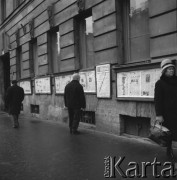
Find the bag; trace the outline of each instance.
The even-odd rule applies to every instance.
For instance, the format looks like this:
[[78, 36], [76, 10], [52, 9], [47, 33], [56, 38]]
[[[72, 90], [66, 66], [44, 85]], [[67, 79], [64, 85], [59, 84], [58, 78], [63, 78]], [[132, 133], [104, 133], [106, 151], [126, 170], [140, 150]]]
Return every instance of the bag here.
[[150, 129], [150, 133], [149, 138], [150, 139], [158, 144], [163, 147], [167, 147], [172, 138], [170, 130], [163, 126], [161, 125], [163, 124], [157, 124], [157, 121], [155, 121], [154, 126], [153, 125]]

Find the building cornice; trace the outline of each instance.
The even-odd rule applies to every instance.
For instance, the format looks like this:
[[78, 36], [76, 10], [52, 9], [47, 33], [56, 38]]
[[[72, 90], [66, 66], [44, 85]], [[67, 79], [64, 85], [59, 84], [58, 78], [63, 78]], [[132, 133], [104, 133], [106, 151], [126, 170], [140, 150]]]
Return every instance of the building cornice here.
[[23, 11], [26, 7], [27, 6], [35, 0], [27, 0], [25, 1], [18, 7], [10, 14], [9, 15], [2, 23], [0, 26], [0, 30], [4, 29], [5, 26], [11, 22], [14, 18], [15, 17], [21, 12], [22, 12], [22, 9]]

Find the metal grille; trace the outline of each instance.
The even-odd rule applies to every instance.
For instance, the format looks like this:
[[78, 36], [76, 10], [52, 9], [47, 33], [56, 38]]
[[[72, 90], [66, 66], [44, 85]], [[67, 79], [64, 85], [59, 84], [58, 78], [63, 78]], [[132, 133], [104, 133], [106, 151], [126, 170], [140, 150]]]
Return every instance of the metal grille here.
[[39, 114], [39, 105], [35, 105], [31, 104], [31, 113]]
[[95, 124], [95, 112], [93, 111], [82, 111], [81, 114], [81, 120], [80, 121], [84, 123], [93, 124]]

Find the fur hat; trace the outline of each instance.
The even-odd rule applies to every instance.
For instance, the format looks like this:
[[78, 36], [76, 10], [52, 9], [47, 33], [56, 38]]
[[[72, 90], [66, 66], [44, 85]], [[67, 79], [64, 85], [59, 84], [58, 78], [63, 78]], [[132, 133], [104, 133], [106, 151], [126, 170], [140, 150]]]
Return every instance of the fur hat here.
[[166, 68], [170, 67], [174, 67], [175, 69], [175, 66], [172, 60], [168, 59], [164, 59], [161, 63], [162, 73], [166, 70]]

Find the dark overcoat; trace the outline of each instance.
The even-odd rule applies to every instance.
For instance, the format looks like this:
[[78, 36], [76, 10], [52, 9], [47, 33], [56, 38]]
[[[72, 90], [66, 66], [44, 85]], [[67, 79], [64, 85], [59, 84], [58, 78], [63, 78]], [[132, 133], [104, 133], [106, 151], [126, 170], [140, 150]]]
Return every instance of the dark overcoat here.
[[83, 87], [79, 82], [78, 80], [72, 80], [71, 82], [66, 85], [64, 93], [64, 97], [65, 105], [67, 108], [71, 108], [76, 109], [84, 108], [86, 107], [86, 103], [85, 98]]
[[176, 140], [177, 140], [177, 78], [176, 76], [172, 77], [167, 77], [163, 75], [162, 75], [160, 79], [160, 80], [157, 81], [155, 85], [155, 98], [154, 96], [155, 104], [156, 116], [163, 116], [164, 120], [164, 121], [163, 125], [169, 129], [170, 129], [173, 135], [173, 139]]
[[20, 87], [16, 85], [14, 85], [12, 86], [7, 89], [6, 98], [6, 103], [8, 107], [8, 110], [9, 114], [18, 114], [16, 115], [20, 114], [21, 106], [21, 104], [24, 98], [24, 92], [23, 88]]

